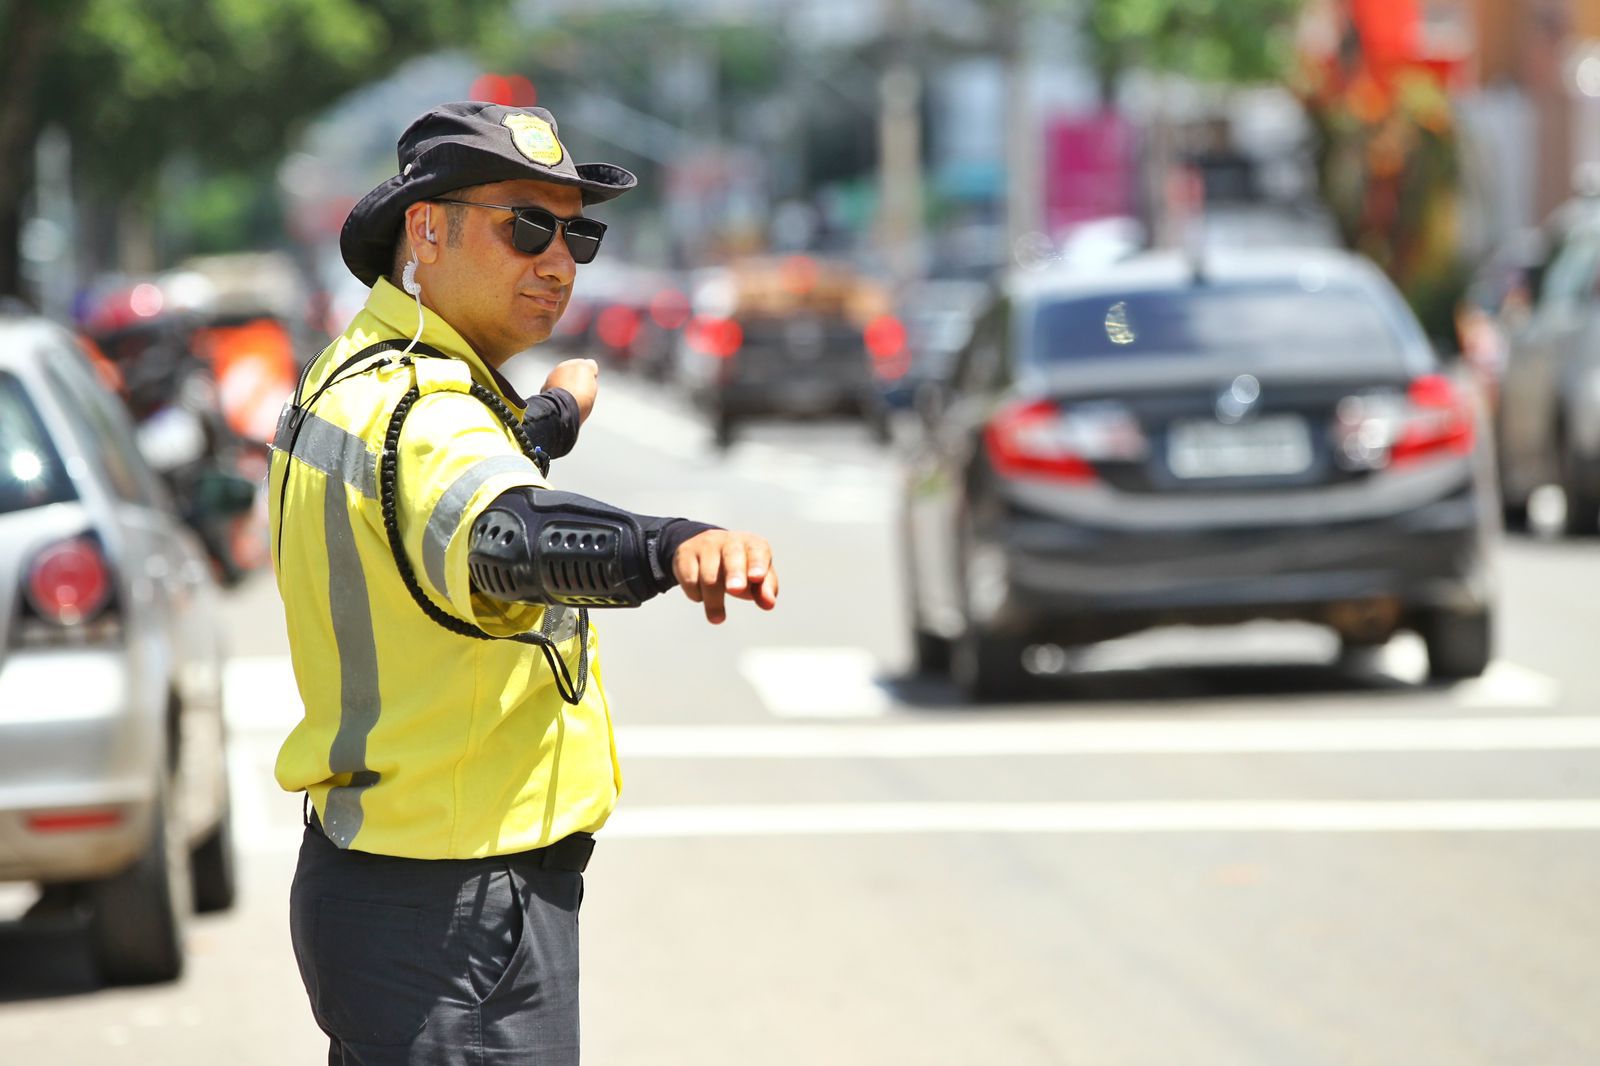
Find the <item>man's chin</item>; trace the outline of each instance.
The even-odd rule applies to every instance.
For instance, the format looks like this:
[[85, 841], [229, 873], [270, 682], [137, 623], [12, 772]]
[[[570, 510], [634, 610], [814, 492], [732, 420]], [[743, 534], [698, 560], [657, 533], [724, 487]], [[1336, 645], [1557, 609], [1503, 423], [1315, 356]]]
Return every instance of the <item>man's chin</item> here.
[[554, 321], [549, 321], [537, 327], [532, 326], [519, 332], [520, 351], [525, 351], [548, 341], [554, 332]]

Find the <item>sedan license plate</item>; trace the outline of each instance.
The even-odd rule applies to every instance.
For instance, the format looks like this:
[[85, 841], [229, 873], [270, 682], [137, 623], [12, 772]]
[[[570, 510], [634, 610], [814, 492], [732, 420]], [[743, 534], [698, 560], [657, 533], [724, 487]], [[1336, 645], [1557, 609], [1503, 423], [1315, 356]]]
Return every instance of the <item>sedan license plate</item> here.
[[1171, 425], [1168, 447], [1168, 466], [1176, 477], [1187, 479], [1280, 476], [1302, 473], [1311, 466], [1312, 456], [1309, 432], [1304, 419], [1293, 415], [1264, 417], [1232, 425], [1210, 421], [1181, 421]]

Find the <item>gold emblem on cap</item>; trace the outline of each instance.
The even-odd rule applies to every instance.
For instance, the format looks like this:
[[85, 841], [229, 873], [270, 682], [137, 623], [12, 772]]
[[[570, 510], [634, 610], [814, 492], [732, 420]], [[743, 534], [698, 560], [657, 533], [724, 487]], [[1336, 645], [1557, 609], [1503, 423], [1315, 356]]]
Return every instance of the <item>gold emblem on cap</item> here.
[[559, 164], [564, 157], [564, 150], [549, 122], [536, 116], [523, 113], [508, 113], [501, 122], [511, 131], [513, 142], [518, 151], [532, 161], [548, 166]]

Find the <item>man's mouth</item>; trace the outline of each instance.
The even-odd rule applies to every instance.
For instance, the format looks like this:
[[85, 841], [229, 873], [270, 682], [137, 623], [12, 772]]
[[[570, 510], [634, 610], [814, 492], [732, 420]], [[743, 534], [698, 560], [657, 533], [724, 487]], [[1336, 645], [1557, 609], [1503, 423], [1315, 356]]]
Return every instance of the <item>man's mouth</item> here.
[[533, 301], [542, 308], [552, 311], [560, 311], [562, 301], [559, 294], [524, 293], [523, 295]]

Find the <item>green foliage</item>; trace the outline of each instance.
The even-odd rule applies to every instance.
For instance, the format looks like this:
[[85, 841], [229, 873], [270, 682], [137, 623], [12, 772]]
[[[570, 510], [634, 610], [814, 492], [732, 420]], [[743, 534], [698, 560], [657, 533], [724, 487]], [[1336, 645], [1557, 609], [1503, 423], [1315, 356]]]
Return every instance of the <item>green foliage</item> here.
[[88, 176], [111, 188], [148, 183], [170, 155], [189, 150], [211, 170], [272, 166], [296, 125], [347, 91], [383, 74], [407, 56], [453, 44], [473, 42], [494, 26], [507, 0], [273, 0], [82, 0], [81, 12], [58, 37], [38, 106], [38, 120], [58, 122], [73, 133], [78, 157]]
[[1208, 82], [1241, 83], [1281, 80], [1291, 67], [1293, 26], [1304, 0], [1085, 0], [1084, 23], [1098, 67], [1108, 73], [1139, 65]]
[[177, 198], [156, 204], [156, 211], [162, 243], [171, 260], [187, 255], [234, 251], [247, 248], [270, 247], [283, 231], [284, 222], [271, 173], [241, 171], [216, 175], [199, 181]]
[[385, 75], [410, 57], [452, 46], [472, 46], [503, 32], [509, 0], [0, 0], [0, 158], [8, 162], [0, 171], [0, 295], [18, 290], [17, 250], [11, 240], [30, 180], [34, 138], [49, 124], [59, 125], [72, 137], [74, 165], [83, 188], [104, 200], [151, 209], [159, 177], [173, 160], [184, 160], [202, 189], [192, 224], [182, 206], [162, 205], [168, 235], [189, 233], [193, 244], [208, 246], [263, 229], [278, 161], [300, 125], [347, 92]]

